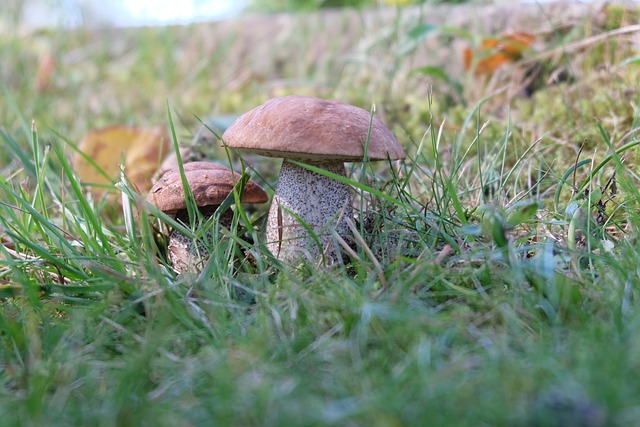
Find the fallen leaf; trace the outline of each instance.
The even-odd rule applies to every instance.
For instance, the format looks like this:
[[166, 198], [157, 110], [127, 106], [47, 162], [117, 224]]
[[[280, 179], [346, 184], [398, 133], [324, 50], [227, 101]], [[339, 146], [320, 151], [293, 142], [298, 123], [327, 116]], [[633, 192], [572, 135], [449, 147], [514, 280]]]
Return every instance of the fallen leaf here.
[[473, 52], [472, 47], [468, 46], [464, 48], [463, 55], [463, 63], [464, 69], [468, 71], [471, 69], [473, 62]]
[[[535, 40], [535, 35], [529, 33], [518, 31], [511, 31], [513, 32], [504, 33], [496, 37], [489, 37], [482, 39], [476, 51], [475, 56], [472, 47], [467, 47], [463, 52], [463, 63], [466, 70], [474, 69], [474, 74], [478, 76], [492, 76], [498, 68], [505, 64], [517, 61], [521, 58], [527, 49], [529, 49]], [[474, 67], [474, 56], [479, 57]]]
[[476, 65], [475, 70], [475, 75], [478, 76], [484, 75], [487, 76], [491, 76], [495, 73], [498, 68], [507, 63], [513, 62], [513, 59], [509, 55], [499, 52], [487, 56], [479, 60]]
[[100, 197], [104, 194], [106, 186], [110, 185], [119, 177], [120, 165], [124, 162], [126, 176], [134, 184], [138, 191], [145, 192], [151, 187], [151, 178], [168, 152], [170, 147], [169, 139], [164, 129], [160, 127], [144, 128], [125, 126], [113, 126], [89, 131], [78, 145], [78, 149], [94, 162], [107, 176], [103, 175], [92, 163], [79, 153], [75, 153], [72, 161], [74, 168], [83, 183], [88, 185], [91, 191], [95, 196]]

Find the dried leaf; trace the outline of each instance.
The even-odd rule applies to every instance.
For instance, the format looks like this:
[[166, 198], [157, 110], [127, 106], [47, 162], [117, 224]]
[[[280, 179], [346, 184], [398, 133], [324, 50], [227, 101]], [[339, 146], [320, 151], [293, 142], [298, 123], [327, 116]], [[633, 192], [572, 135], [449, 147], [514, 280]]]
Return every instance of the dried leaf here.
[[473, 64], [473, 51], [471, 47], [467, 46], [463, 51], [463, 59], [462, 57], [464, 69], [468, 71], [470, 70]]
[[88, 132], [78, 146], [79, 150], [86, 154], [94, 163], [106, 173], [109, 179], [100, 173], [98, 169], [79, 153], [75, 153], [73, 160], [74, 167], [81, 180], [86, 184], [99, 184], [99, 186], [91, 186], [91, 192], [98, 197], [104, 194], [104, 185], [109, 185], [119, 178], [120, 164], [124, 162], [126, 176], [137, 188], [141, 193], [147, 191], [151, 186], [151, 178], [168, 152], [170, 145], [166, 132], [162, 127], [142, 128], [126, 126], [112, 126]]
[[475, 68], [475, 74], [478, 76], [484, 75], [489, 76], [493, 75], [498, 68], [507, 63], [513, 62], [513, 59], [509, 56], [503, 53], [498, 52], [487, 56], [478, 61]]
[[[475, 55], [479, 58], [476, 63], [474, 69], [475, 76], [492, 76], [498, 68], [507, 63], [515, 62], [521, 58], [526, 50], [531, 47], [535, 39], [535, 35], [529, 33], [518, 31], [511, 31], [513, 32], [504, 33], [496, 37], [489, 37], [482, 39]], [[472, 70], [474, 53], [469, 46], [463, 52], [463, 62], [465, 69]]]

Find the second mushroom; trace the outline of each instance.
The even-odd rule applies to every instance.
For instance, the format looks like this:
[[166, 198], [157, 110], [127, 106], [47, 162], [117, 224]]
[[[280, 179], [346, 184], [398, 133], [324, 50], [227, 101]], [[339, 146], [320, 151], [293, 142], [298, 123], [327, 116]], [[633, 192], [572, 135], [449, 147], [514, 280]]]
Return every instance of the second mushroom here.
[[[184, 164], [183, 168], [185, 177], [200, 212], [204, 217], [211, 217], [226, 198], [232, 191], [241, 174], [221, 165], [209, 162], [198, 161]], [[179, 169], [175, 168], [167, 171], [154, 185], [148, 193], [147, 201], [178, 221], [188, 225], [189, 221], [186, 198]], [[190, 271], [200, 271], [208, 257], [207, 242], [196, 242], [176, 230], [171, 230], [168, 237], [168, 256], [171, 266], [179, 273]], [[244, 188], [241, 201], [245, 203], [265, 203], [268, 199], [267, 195], [254, 181], [248, 181]], [[227, 210], [220, 215], [219, 224], [226, 227], [231, 225], [233, 217], [233, 211]]]

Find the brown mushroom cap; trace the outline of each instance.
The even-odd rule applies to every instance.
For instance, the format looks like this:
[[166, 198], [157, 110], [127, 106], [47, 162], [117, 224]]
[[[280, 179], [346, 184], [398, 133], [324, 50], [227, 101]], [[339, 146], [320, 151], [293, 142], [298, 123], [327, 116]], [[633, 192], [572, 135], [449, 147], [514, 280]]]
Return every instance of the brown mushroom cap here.
[[[191, 162], [183, 165], [185, 176], [190, 187], [197, 205], [201, 207], [221, 204], [232, 191], [241, 174], [219, 164], [208, 162]], [[147, 196], [147, 201], [166, 213], [173, 214], [186, 208], [186, 200], [179, 169], [175, 168], [168, 171], [154, 184]], [[248, 181], [243, 190], [242, 203], [265, 203], [269, 198], [262, 188], [252, 181]]]
[[371, 115], [369, 111], [341, 102], [302, 96], [289, 96], [280, 98], [274, 98], [242, 115], [227, 130], [223, 135], [223, 141], [229, 147], [272, 157], [279, 157], [309, 162], [336, 161], [347, 162], [362, 161], [366, 142], [369, 136], [368, 156], [369, 160], [405, 159], [404, 150], [390, 130], [379, 120]]

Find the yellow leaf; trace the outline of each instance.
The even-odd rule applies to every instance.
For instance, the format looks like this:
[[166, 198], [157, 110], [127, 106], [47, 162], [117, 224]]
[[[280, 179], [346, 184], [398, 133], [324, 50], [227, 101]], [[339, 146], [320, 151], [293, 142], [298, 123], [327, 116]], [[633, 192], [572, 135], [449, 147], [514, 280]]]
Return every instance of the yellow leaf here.
[[146, 128], [141, 128], [126, 126], [113, 126], [89, 131], [78, 145], [79, 149], [107, 174], [108, 179], [103, 175], [86, 159], [79, 153], [75, 153], [72, 162], [77, 173], [84, 184], [90, 185], [91, 192], [98, 197], [102, 196], [105, 191], [105, 187], [113, 183], [119, 176], [120, 165], [124, 162], [126, 176], [137, 188], [141, 192], [145, 192], [151, 187], [151, 177], [169, 150], [170, 142], [164, 129], [160, 127]]

